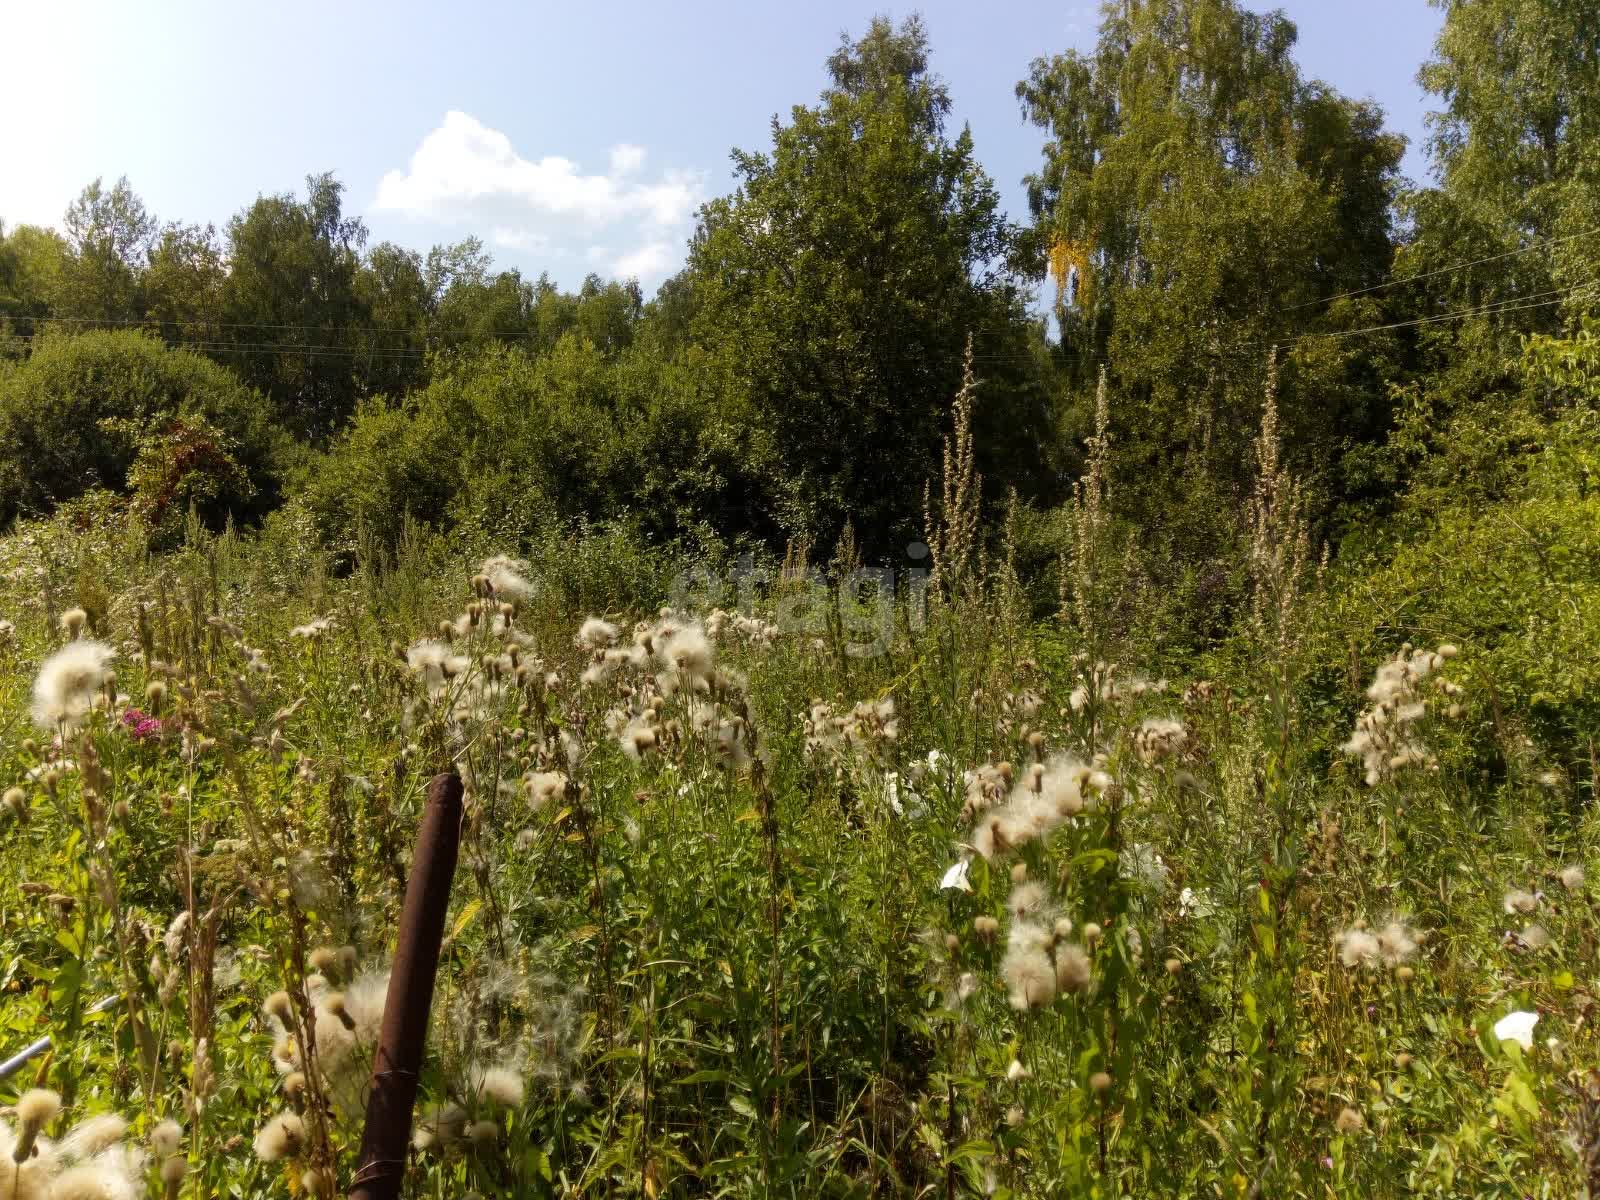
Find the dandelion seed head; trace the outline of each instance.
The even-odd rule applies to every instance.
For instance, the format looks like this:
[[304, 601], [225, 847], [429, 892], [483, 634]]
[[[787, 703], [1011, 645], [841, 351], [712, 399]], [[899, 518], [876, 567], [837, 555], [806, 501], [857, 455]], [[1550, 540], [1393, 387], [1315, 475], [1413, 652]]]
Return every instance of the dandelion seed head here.
[[616, 640], [620, 632], [618, 626], [598, 617], [589, 617], [580, 626], [577, 636], [577, 642], [580, 646], [593, 650], [611, 646]]
[[[1050, 938], [1050, 931], [1040, 930], [1044, 940], [1027, 936], [1017, 937], [1015, 928], [1001, 965], [1001, 972], [1007, 986], [1009, 1003], [1018, 1011], [1044, 1007], [1054, 999], [1056, 988], [1056, 972], [1047, 949]], [[1024, 925], [1024, 929], [1037, 928]]]
[[1020, 923], [1028, 921], [1040, 915], [1044, 910], [1049, 900], [1049, 895], [1044, 886], [1036, 882], [1024, 882], [1014, 885], [1008, 901], [1008, 908], [1014, 920]]
[[175, 1120], [167, 1119], [158, 1123], [152, 1130], [149, 1136], [150, 1147], [156, 1156], [164, 1159], [177, 1153], [182, 1141], [182, 1128]]
[[483, 587], [493, 596], [515, 604], [525, 604], [533, 595], [534, 589], [532, 584], [525, 576], [529, 565], [524, 561], [502, 555], [496, 555], [484, 561], [480, 566], [479, 575], [483, 582]]
[[289, 637], [314, 643], [322, 638], [334, 628], [336, 623], [332, 616], [325, 616], [315, 618], [304, 624], [293, 627], [289, 632]]
[[1170, 718], [1147, 718], [1135, 732], [1133, 738], [1134, 748], [1140, 759], [1149, 766], [1182, 753], [1188, 743], [1188, 733], [1182, 721]]
[[142, 1162], [136, 1168], [120, 1156], [109, 1155], [66, 1170], [54, 1180], [48, 1193], [50, 1200], [136, 1200], [143, 1195]]
[[451, 1144], [460, 1140], [466, 1125], [467, 1114], [460, 1106], [452, 1103], [431, 1108], [418, 1124], [413, 1136], [413, 1146], [420, 1151], [439, 1151]]

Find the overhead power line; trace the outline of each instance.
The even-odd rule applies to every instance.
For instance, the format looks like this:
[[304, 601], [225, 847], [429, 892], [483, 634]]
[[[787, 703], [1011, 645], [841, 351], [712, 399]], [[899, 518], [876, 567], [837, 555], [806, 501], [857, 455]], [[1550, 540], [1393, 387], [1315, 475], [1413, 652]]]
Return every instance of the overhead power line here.
[[1329, 303], [1339, 299], [1368, 294], [1402, 284], [1408, 284], [1513, 257], [1538, 249], [1582, 238], [1600, 234], [1600, 227], [1579, 233], [1555, 238], [1541, 239], [1513, 250], [1482, 258], [1448, 265], [1418, 275], [1401, 278], [1392, 278], [1382, 283], [1288, 306], [1284, 311], [1293, 311], [1303, 308]]

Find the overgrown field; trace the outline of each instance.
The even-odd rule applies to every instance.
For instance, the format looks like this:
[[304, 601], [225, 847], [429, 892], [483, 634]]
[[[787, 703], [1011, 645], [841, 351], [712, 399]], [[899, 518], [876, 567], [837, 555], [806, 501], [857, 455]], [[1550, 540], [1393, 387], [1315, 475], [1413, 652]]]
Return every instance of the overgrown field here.
[[[676, 590], [664, 556], [599, 535], [553, 541], [529, 561], [431, 542], [334, 579], [318, 555], [191, 526], [180, 550], [152, 558], [141, 529], [81, 505], [0, 544], [0, 773], [5, 789], [1, 1037], [7, 1054], [46, 1033], [56, 1045], [7, 1081], [0, 1196], [334, 1195], [350, 1182], [389, 956], [424, 787], [439, 770], [462, 774], [468, 808], [406, 1186], [413, 1196], [1577, 1195], [1600, 1155], [1592, 778], [1583, 743], [1537, 720], [1559, 697], [1522, 697], [1535, 671], [1507, 671], [1507, 628], [1439, 629], [1447, 608], [1397, 588], [1405, 602], [1374, 618], [1378, 582], [1336, 589], [1314, 568], [1293, 482], [1258, 439], [1246, 633], [1182, 662], [1110, 615], [1132, 582], [1104, 500], [1109, 439], [1103, 400], [1055, 618], [1034, 619], [1009, 559], [978, 554], [960, 454], [932, 535], [931, 575], [863, 582], [846, 545], [825, 577], [794, 555], [760, 585], [720, 591], [708, 563]], [[1592, 577], [1529, 627], [1557, 646], [1591, 628]]]

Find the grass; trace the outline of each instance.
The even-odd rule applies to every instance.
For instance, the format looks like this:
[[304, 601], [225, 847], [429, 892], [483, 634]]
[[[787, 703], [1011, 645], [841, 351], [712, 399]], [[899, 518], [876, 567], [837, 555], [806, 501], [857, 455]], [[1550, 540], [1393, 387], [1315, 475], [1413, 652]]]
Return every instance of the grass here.
[[[406, 1193], [418, 1196], [1559, 1196], [1580, 1194], [1593, 1141], [1597, 916], [1590, 883], [1559, 871], [1591, 860], [1597, 831], [1581, 786], [1524, 753], [1486, 773], [1483, 746], [1519, 736], [1481, 687], [1472, 643], [1439, 669], [1462, 687], [1454, 719], [1433, 686], [1413, 730], [1433, 757], [1366, 781], [1342, 751], [1379, 665], [1399, 649], [1327, 655], [1337, 605], [1314, 589], [1290, 598], [1303, 639], [1255, 638], [1183, 664], [1075, 619], [1033, 621], [1004, 584], [969, 583], [921, 615], [903, 596], [880, 654], [850, 655], [851, 612], [799, 625], [792, 595], [773, 587], [747, 622], [684, 611], [670, 625], [720, 627], [708, 650], [660, 625], [666, 563], [600, 534], [536, 553], [527, 597], [485, 594], [474, 550], [414, 541], [392, 560], [337, 578], [295, 543], [202, 534], [157, 560], [109, 519], [64, 516], [0, 542], [0, 614], [16, 626], [0, 653], [0, 785], [21, 788], [24, 817], [5, 817], [0, 895], [0, 1054], [50, 1033], [55, 1049], [0, 1085], [0, 1101], [46, 1086], [65, 1100], [40, 1161], [66, 1168], [56, 1135], [103, 1111], [126, 1119], [125, 1148], [143, 1153], [161, 1119], [182, 1123], [183, 1196], [264, 1196], [349, 1185], [374, 1014], [358, 998], [381, 992], [423, 792], [434, 772], [455, 767], [467, 783], [467, 810]], [[73, 606], [118, 656], [109, 698], [75, 731], [33, 728], [29, 693]], [[591, 613], [649, 634], [651, 647], [582, 682], [597, 653], [574, 640]], [[1044, 832], [985, 840], [984, 822], [1034, 804], [1028, 789], [1064, 800]], [[1353, 956], [1349, 931], [1381, 932], [1394, 919], [1417, 935], [1413, 952]], [[162, 1196], [160, 1153], [90, 1163]], [[256, 1132], [285, 1110], [302, 1123], [290, 1152], [263, 1161]], [[458, 657], [428, 686], [405, 652], [430, 637]], [[1512, 1011], [1539, 1014], [1529, 1049], [1491, 1032]], [[521, 1081], [521, 1099], [493, 1099], [481, 1079], [494, 1066]], [[939, 884], [964, 859], [967, 890]], [[127, 708], [160, 720], [141, 737]], [[1095, 587], [1114, 588], [1114, 554]]]

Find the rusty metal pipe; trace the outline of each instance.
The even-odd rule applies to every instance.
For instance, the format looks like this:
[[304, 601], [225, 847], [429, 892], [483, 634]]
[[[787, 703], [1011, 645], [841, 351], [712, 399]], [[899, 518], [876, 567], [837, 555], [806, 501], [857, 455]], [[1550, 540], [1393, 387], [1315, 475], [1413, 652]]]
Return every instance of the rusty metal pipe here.
[[458, 855], [462, 808], [462, 784], [457, 774], [438, 774], [430, 783], [406, 893], [389, 981], [379, 1042], [375, 1052], [359, 1162], [348, 1193], [352, 1200], [395, 1200], [400, 1196], [452, 880]]

